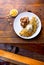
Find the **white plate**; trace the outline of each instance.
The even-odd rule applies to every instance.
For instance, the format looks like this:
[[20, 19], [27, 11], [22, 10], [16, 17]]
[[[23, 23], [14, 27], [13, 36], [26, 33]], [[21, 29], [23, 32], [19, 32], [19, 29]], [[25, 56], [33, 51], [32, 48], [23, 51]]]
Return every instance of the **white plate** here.
[[[24, 13], [20, 13], [15, 19], [13, 25], [14, 30], [18, 36], [24, 39], [31, 39], [35, 37], [40, 33], [41, 29], [41, 22], [38, 16], [33, 13], [29, 12], [22, 12]], [[22, 30], [22, 28], [20, 24], [20, 18], [25, 17], [29, 17], [30, 20], [33, 16], [36, 17], [38, 23], [38, 27], [36, 32], [31, 36], [27, 37], [22, 36], [18, 33]]]

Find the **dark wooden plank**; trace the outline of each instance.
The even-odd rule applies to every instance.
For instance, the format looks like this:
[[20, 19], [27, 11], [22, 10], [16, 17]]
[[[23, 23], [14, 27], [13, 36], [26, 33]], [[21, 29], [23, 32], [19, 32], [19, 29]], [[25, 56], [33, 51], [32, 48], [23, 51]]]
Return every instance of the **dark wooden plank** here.
[[[25, 7], [24, 4], [23, 6], [19, 6], [19, 8], [23, 9], [21, 10], [20, 10], [19, 14], [22, 10], [23, 11], [27, 10], [25, 11], [31, 11], [38, 15], [40, 17], [42, 25], [42, 29], [39, 35], [35, 38], [31, 40], [24, 40], [19, 38], [16, 34], [13, 29], [13, 24], [14, 18], [10, 18], [10, 21], [8, 21], [8, 20], [5, 16], [4, 14], [4, 18], [3, 16], [1, 17], [0, 18], [0, 37], [1, 39], [0, 40], [1, 40], [3, 40], [2, 42], [1, 41], [0, 42], [0, 43], [3, 43], [3, 42], [6, 43], [7, 42], [10, 43], [44, 43], [44, 31], [43, 33], [44, 29], [44, 8], [43, 10], [44, 6], [44, 5], [26, 5], [29, 6], [24, 9], [22, 8]], [[6, 38], [6, 42], [5, 41], [5, 37]], [[5, 13], [4, 10], [3, 13]], [[36, 8], [37, 8], [37, 9], [36, 10]], [[7, 15], [7, 14], [6, 13], [6, 15]], [[10, 25], [10, 23], [11, 23], [11, 24]], [[9, 39], [9, 40], [8, 41], [8, 39]], [[20, 39], [20, 42], [19, 41]]]
[[[44, 0], [15, 0], [13, 1], [13, 0], [2, 0], [0, 1], [0, 43], [8, 43], [8, 44], [13, 44], [19, 47], [18, 47], [25, 48], [25, 49], [34, 50], [35, 49], [35, 51], [39, 52], [40, 51], [41, 54], [43, 51], [42, 51], [42, 48], [41, 48], [40, 43], [42, 45], [42, 42], [44, 44]], [[30, 40], [24, 40], [18, 37], [14, 31], [13, 29], [13, 21], [14, 21], [14, 18], [10, 18], [10, 21], [8, 21], [8, 19], [6, 17], [9, 14], [9, 11], [12, 9], [15, 8], [19, 11], [19, 13], [24, 12], [24, 11], [30, 11], [38, 15], [40, 18], [41, 19], [41, 23], [42, 23], [42, 29], [39, 35], [35, 38]], [[34, 48], [32, 47], [33, 46], [33, 44], [37, 44], [37, 48], [36, 48], [36, 45], [34, 46]], [[40, 49], [38, 49], [38, 47], [40, 46]], [[25, 42], [27, 45], [24, 44]], [[19, 43], [22, 43], [19, 45]], [[27, 44], [27, 43], [30, 43], [30, 44]], [[16, 45], [17, 42], [18, 44]], [[22, 44], [24, 45], [22, 46]], [[38, 44], [40, 45], [38, 46]], [[30, 46], [31, 43], [31, 46]], [[30, 46], [30, 48], [29, 47]], [[30, 49], [30, 48], [32, 48]], [[40, 50], [41, 49], [41, 51]], [[39, 51], [38, 50], [39, 50]]]

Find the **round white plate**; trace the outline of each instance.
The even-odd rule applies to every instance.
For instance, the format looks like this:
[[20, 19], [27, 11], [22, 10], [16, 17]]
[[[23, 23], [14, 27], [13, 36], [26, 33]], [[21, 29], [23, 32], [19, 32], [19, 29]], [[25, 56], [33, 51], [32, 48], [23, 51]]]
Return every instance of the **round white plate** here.
[[[40, 33], [41, 29], [41, 22], [38, 16], [33, 13], [29, 12], [22, 12], [24, 13], [20, 13], [15, 19], [13, 25], [14, 30], [18, 36], [24, 39], [31, 39], [35, 37]], [[33, 16], [36, 17], [38, 25], [38, 27], [36, 31], [32, 36], [26, 37], [20, 35], [19, 32], [23, 29], [20, 24], [20, 18], [25, 17], [29, 17], [30, 20]]]

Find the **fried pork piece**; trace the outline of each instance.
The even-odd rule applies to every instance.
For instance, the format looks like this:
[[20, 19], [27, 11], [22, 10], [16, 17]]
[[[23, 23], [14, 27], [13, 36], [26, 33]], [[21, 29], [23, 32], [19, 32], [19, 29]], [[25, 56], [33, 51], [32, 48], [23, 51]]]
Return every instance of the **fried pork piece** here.
[[29, 25], [29, 18], [28, 17], [24, 17], [20, 19], [21, 25], [24, 29], [28, 23]]

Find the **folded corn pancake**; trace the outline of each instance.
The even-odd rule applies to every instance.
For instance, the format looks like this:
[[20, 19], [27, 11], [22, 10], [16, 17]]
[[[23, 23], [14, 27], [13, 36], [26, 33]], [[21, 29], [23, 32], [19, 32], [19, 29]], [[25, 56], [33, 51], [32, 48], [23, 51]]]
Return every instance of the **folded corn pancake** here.
[[32, 32], [30, 32], [25, 28], [23, 29], [22, 30], [19, 34], [22, 36], [28, 37], [32, 35]]
[[34, 34], [37, 28], [37, 22], [35, 17], [32, 17], [31, 21], [30, 19], [30, 24], [34, 25], [33, 26], [33, 32]]

